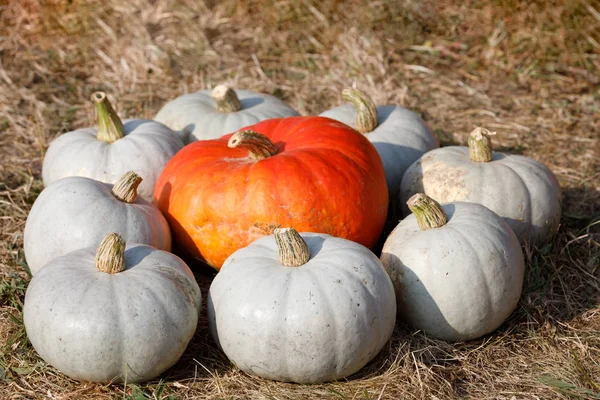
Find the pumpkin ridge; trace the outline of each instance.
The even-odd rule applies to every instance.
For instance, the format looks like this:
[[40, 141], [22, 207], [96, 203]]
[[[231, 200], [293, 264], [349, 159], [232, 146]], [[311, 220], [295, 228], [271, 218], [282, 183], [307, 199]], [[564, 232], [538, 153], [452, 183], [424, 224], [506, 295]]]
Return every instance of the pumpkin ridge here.
[[[121, 302], [122, 300], [117, 291], [114, 285], [118, 284], [118, 280], [110, 279], [110, 281], [107, 285], [111, 293], [110, 297], [108, 297], [115, 308], [113, 310], [116, 317], [117, 322], [116, 326], [120, 328], [127, 326], [127, 324], [123, 325], [122, 310], [123, 307]], [[123, 366], [125, 365], [125, 354], [130, 354], [124, 352], [124, 329], [115, 329], [118, 331], [112, 333], [121, 337], [116, 341], [118, 347], [119, 361], [118, 365]], [[117, 373], [112, 375], [116, 376], [124, 372], [122, 366]], [[127, 264], [125, 261], [125, 265]]]
[[[280, 290], [285, 289], [282, 296], [279, 297], [280, 300], [278, 304], [280, 311], [275, 319], [279, 322], [273, 325], [276, 329], [276, 335], [284, 335], [289, 329], [287, 314], [287, 311], [289, 306], [293, 283], [295, 280], [296, 271], [288, 269], [285, 273], [287, 286], [281, 286]], [[289, 375], [289, 360], [294, 360], [294, 349], [292, 349], [292, 354], [288, 354], [289, 350], [287, 343], [283, 343], [285, 347], [278, 349], [286, 356], [282, 357], [283, 363], [280, 365], [285, 372], [285, 375]], [[274, 273], [271, 277], [273, 281], [277, 282], [280, 278], [282, 280], [285, 278], [281, 277]], [[267, 287], [278, 287], [271, 284]]]
[[[484, 240], [488, 247], [493, 249], [503, 262], [506, 267], [508, 264], [507, 252], [499, 247], [497, 241], [493, 238], [488, 236], [489, 232], [488, 230], [482, 230], [478, 232], [477, 239], [479, 248]], [[510, 228], [506, 229], [501, 225], [504, 225], [504, 219], [486, 208], [486, 213], [490, 213], [494, 214], [494, 223], [490, 224], [488, 219], [488, 228], [492, 228], [503, 240], [511, 241], [510, 237], [514, 235], [514, 240], [518, 241], [516, 235]], [[490, 299], [492, 294], [499, 295], [491, 290], [493, 281], [496, 280], [496, 276], [488, 276], [487, 272], [488, 260], [481, 260], [481, 255], [477, 252], [479, 265], [483, 266], [480, 270], [482, 271], [483, 281], [486, 287], [486, 298], [489, 303], [485, 306], [489, 309], [491, 309]], [[470, 220], [473, 221], [472, 229], [480, 225], [481, 221]], [[521, 252], [520, 244], [517, 246], [518, 252]], [[497, 310], [493, 310], [491, 314], [497, 314]], [[504, 317], [503, 319], [507, 319], [510, 314]], [[460, 219], [463, 221], [468, 221], [468, 219]], [[520, 297], [520, 296], [516, 300], [517, 303]], [[496, 224], [498, 221], [500, 225]], [[475, 249], [472, 245], [471, 247]]]
[[[374, 291], [378, 291], [380, 288], [373, 286], [373, 291], [369, 289], [369, 284], [363, 281], [364, 284], [359, 286], [362, 292], [359, 297], [363, 299], [367, 299], [374, 305], [378, 306], [379, 314], [375, 316], [362, 314], [363, 319], [361, 319], [363, 331], [371, 331], [368, 329], [364, 329], [370, 326], [376, 318], [381, 324], [382, 318], [385, 314], [382, 303], [375, 298]], [[350, 268], [349, 263], [341, 268], [340, 267], [331, 270], [341, 275], [349, 282], [355, 281], [356, 277], [346, 268]], [[350, 289], [344, 285], [344, 290], [347, 294], [348, 298], [354, 301], [355, 296], [350, 293]], [[327, 252], [328, 256], [336, 253], [342, 249], [332, 249]], [[386, 342], [378, 344], [377, 348], [380, 349]], [[360, 307], [364, 307], [368, 305], [360, 303]], [[376, 337], [372, 337], [371, 340], [376, 342]], [[373, 254], [373, 257], [379, 261], [378, 257]], [[365, 355], [368, 359], [371, 355], [367, 354]], [[348, 251], [344, 254], [348, 257]], [[380, 272], [386, 274], [385, 270]], [[360, 260], [356, 260], [360, 264]], [[355, 351], [358, 352], [359, 348]]]
[[[481, 259], [481, 253], [475, 250], [480, 247], [484, 237], [486, 242], [492, 244], [491, 248], [498, 249], [494, 240], [487, 238], [484, 233], [484, 230], [480, 230], [476, 238], [479, 243], [475, 246], [469, 235], [465, 234], [458, 226], [454, 225], [449, 228], [453, 232], [467, 243], [469, 248], [469, 254], [474, 257], [478, 266], [475, 270], [478, 276], [477, 281], [481, 282], [484, 287], [485, 295], [484, 295], [485, 309], [491, 309], [490, 296], [490, 286], [488, 281], [488, 277], [485, 272], [488, 262]], [[468, 310], [470, 307], [463, 307], [464, 310]], [[471, 275], [470, 280], [475, 281]], [[473, 269], [471, 269], [471, 273], [473, 273]]]
[[[529, 188], [522, 176], [518, 172], [513, 169], [509, 163], [495, 163], [500, 169], [502, 167], [507, 170], [516, 178], [516, 180], [521, 186], [520, 191], [528, 194], [524, 198], [526, 204], [522, 204], [522, 209], [526, 211], [526, 220], [533, 222], [533, 212], [530, 193]], [[525, 237], [529, 237], [531, 228], [522, 233]], [[507, 216], [501, 215], [499, 216], [506, 219], [507, 217], [512, 219], [513, 216]], [[512, 187], [510, 190], [514, 190]]]
[[[331, 326], [330, 333], [331, 336], [329, 342], [334, 343], [336, 348], [332, 351], [328, 349], [324, 349], [329, 355], [333, 355], [333, 363], [335, 367], [336, 376], [339, 372], [339, 368], [340, 361], [337, 355], [340, 354], [337, 343], [341, 342], [338, 339], [338, 333], [340, 324], [336, 312], [332, 312], [332, 304], [330, 295], [330, 291], [325, 288], [320, 279], [315, 273], [312, 268], [304, 268], [303, 273], [310, 277], [310, 282], [313, 283], [315, 289], [320, 291], [321, 298], [326, 299], [327, 309], [321, 310], [322, 313], [334, 317], [328, 322]], [[327, 261], [325, 265], [330, 265], [331, 261]], [[319, 260], [320, 264], [324, 260]]]

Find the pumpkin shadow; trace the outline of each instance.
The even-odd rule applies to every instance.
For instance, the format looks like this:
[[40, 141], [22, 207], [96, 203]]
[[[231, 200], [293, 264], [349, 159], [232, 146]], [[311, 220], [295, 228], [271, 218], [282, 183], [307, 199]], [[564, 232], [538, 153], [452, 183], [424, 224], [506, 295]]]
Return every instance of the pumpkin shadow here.
[[140, 262], [154, 251], [151, 247], [149, 247], [142, 245], [138, 245], [130, 247], [128, 245], [124, 253], [126, 264], [126, 269], [128, 270], [136, 267]]
[[412, 293], [420, 293], [418, 300], [414, 300], [409, 308], [403, 301], [397, 301], [397, 322], [410, 327], [412, 319], [416, 318], [416, 314], [427, 315], [428, 321], [434, 321], [431, 325], [437, 330], [453, 336], [460, 336], [460, 333], [451, 326], [442, 313], [436, 301], [427, 288], [420, 279], [409, 266], [405, 265], [395, 254], [385, 252], [380, 256], [386, 266], [386, 270], [392, 278], [396, 294], [401, 296], [406, 290], [409, 284]]
[[216, 272], [214, 273], [193, 273], [201, 290], [202, 296], [202, 308], [199, 317], [196, 331], [179, 361], [171, 368], [161, 375], [162, 378], [170, 381], [175, 381], [199, 379], [212, 377], [216, 375], [222, 375], [230, 371], [234, 371], [236, 368], [227, 358], [213, 339], [208, 324], [208, 294], [211, 282]]
[[154, 124], [158, 122], [155, 121], [139, 119], [128, 119], [123, 121], [123, 127], [126, 135], [130, 133], [134, 130], [145, 124], [149, 124], [150, 123]]
[[247, 97], [249, 98], [240, 99], [240, 101], [242, 109], [248, 109], [256, 106], [265, 102], [264, 101], [263, 99], [258, 97]]
[[317, 256], [321, 250], [325, 239], [319, 236], [314, 236], [310, 237], [306, 236], [302, 236], [307, 245], [309, 249], [310, 255], [310, 259], [311, 259]]
[[551, 239], [534, 247], [525, 246], [526, 269], [524, 286], [521, 304], [521, 318], [527, 321], [527, 325], [540, 326], [557, 321], [569, 324], [575, 319], [598, 307], [600, 300], [600, 288], [598, 284], [598, 266], [600, 262], [600, 253], [596, 245], [600, 240], [600, 191], [590, 187], [562, 188], [562, 216], [557, 234]]

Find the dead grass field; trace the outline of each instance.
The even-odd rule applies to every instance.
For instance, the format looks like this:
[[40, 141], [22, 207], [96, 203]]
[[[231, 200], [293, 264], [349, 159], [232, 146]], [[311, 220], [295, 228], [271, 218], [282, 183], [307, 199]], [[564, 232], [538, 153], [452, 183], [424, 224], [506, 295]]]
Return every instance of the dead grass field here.
[[[0, 0], [0, 399], [454, 399], [600, 399], [600, 3], [596, 0], [393, 1], [287, 0], [146, 0], [118, 1]], [[499, 132], [494, 141], [501, 150], [527, 155], [545, 163], [556, 173], [563, 189], [564, 214], [559, 235], [552, 244], [528, 251], [525, 289], [516, 313], [494, 334], [469, 343], [449, 345], [398, 324], [392, 341], [370, 365], [347, 381], [310, 386], [270, 382], [241, 373], [213, 346], [204, 312], [197, 333], [180, 362], [159, 379], [146, 385], [101, 385], [72, 381], [44, 363], [28, 344], [21, 318], [22, 301], [29, 278], [24, 269], [22, 234], [28, 211], [42, 188], [40, 170], [44, 151], [51, 140], [64, 132], [95, 124], [90, 94], [99, 89], [108, 92], [122, 117], [153, 117], [162, 104], [178, 95], [223, 83], [277, 95], [306, 116], [340, 104], [342, 88], [353, 84], [370, 94], [377, 103], [398, 103], [421, 113], [445, 144], [464, 144], [468, 133], [478, 124]], [[211, 273], [199, 270], [197, 276], [206, 297]]]

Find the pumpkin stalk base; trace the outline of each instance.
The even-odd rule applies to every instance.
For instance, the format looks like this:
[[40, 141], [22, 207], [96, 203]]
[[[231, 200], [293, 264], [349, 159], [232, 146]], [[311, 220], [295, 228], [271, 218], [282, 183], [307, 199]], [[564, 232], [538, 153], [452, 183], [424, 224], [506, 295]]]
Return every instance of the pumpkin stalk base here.
[[95, 259], [96, 266], [99, 271], [111, 274], [119, 273], [125, 269], [125, 256], [124, 256], [126, 244], [124, 239], [117, 233], [111, 233], [103, 239], [98, 248]]
[[342, 95], [343, 99], [354, 104], [357, 110], [355, 125], [358, 131], [363, 134], [367, 134], [377, 128], [378, 124], [378, 116], [376, 107], [372, 100], [364, 93], [355, 89], [349, 88], [342, 91]]
[[476, 162], [490, 162], [493, 158], [493, 152], [491, 136], [496, 134], [496, 132], [491, 132], [484, 128], [478, 127], [469, 134], [468, 140], [469, 154], [471, 161]]
[[109, 143], [113, 142], [124, 137], [124, 128], [122, 122], [108, 100], [108, 98], [104, 92], [95, 92], [92, 96], [92, 100], [94, 101], [97, 114], [98, 130], [97, 135], [97, 139]]
[[407, 204], [412, 213], [416, 216], [418, 224], [421, 230], [425, 230], [442, 227], [447, 224], [447, 217], [442, 207], [437, 201], [422, 193], [419, 193], [412, 196], [407, 202]]
[[241, 103], [237, 95], [234, 90], [224, 85], [219, 85], [214, 88], [211, 94], [215, 101], [216, 105], [217, 111], [224, 113], [236, 112], [241, 110]]
[[137, 192], [138, 187], [143, 179], [139, 175], [132, 171], [129, 171], [118, 180], [115, 184], [112, 189], [112, 194], [119, 200], [123, 202], [129, 203], [133, 203], [136, 201], [138, 193]]
[[310, 258], [310, 252], [306, 243], [298, 232], [292, 228], [278, 228], [274, 230], [274, 235], [279, 251], [280, 261], [282, 265], [292, 267], [297, 267], [305, 264]]
[[233, 148], [246, 148], [253, 159], [258, 161], [276, 155], [279, 151], [268, 137], [252, 130], [244, 130], [246, 131], [237, 132], [231, 136], [228, 142], [228, 147]]

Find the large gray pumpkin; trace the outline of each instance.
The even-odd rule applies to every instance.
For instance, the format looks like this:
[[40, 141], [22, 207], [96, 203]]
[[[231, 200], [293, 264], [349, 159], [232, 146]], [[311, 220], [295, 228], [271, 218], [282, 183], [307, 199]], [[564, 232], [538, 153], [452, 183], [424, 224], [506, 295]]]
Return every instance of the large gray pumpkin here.
[[408, 167], [426, 152], [435, 148], [439, 147], [439, 142], [427, 125], [417, 114], [405, 108], [392, 105], [388, 105], [376, 107], [367, 95], [354, 89], [347, 89], [343, 91], [343, 98], [353, 103], [340, 106], [322, 113], [319, 115], [335, 119], [353, 127], [366, 136], [377, 150], [383, 162], [388, 188], [391, 197], [395, 199], [401, 183], [402, 176]]
[[494, 331], [508, 318], [518, 303], [521, 294], [524, 276], [524, 257], [517, 237], [504, 220], [486, 207], [475, 203], [459, 202], [441, 205], [423, 194], [416, 194], [409, 201], [413, 213], [399, 223], [384, 244], [381, 259], [394, 284], [400, 319], [434, 337], [450, 341], [471, 340]]
[[156, 116], [154, 120], [161, 122], [179, 133], [187, 143], [199, 140], [216, 139], [250, 125], [272, 118], [280, 118], [299, 115], [295, 110], [274, 96], [245, 90], [235, 90], [219, 84], [214, 90], [204, 90], [189, 94], [183, 95], [165, 104]]
[[77, 249], [97, 246], [105, 235], [111, 232], [118, 232], [131, 242], [147, 244], [162, 250], [171, 251], [171, 233], [166, 219], [154, 205], [137, 196], [137, 188], [142, 180], [135, 172], [128, 172], [114, 185], [82, 177], [68, 177], [55, 182], [43, 190], [34, 203], [26, 222], [24, 233], [24, 247], [25, 257], [32, 274], [36, 274], [42, 267], [56, 257], [61, 256]]
[[273, 380], [313, 383], [340, 379], [356, 372], [376, 356], [391, 336], [395, 322], [396, 307], [393, 286], [377, 257], [365, 247], [351, 241], [323, 234], [305, 233], [299, 234], [290, 228], [276, 229], [275, 234], [261, 238], [234, 253], [227, 259], [211, 285], [208, 300], [209, 325], [214, 338], [230, 360], [245, 372]]
[[[400, 200], [403, 205], [415, 193], [424, 193], [441, 203], [464, 201], [482, 204], [504, 218], [522, 242], [527, 241], [534, 246], [550, 238], [559, 228], [561, 213], [561, 192], [559, 184], [553, 173], [544, 165], [528, 157], [492, 152], [490, 132], [481, 128], [476, 128], [469, 137], [469, 147], [459, 146], [450, 146], [434, 150], [427, 153], [407, 170], [402, 181], [400, 193]], [[404, 214], [408, 215], [408, 209], [404, 205]]]
[[43, 184], [47, 186], [60, 179], [71, 176], [82, 176], [113, 184], [125, 173], [132, 170], [139, 174], [144, 180], [139, 189], [139, 194], [147, 200], [152, 201], [154, 186], [165, 165], [184, 145], [181, 139], [168, 127], [155, 121], [145, 120], [126, 120], [123, 124], [112, 108], [105, 94], [97, 91], [93, 96], [98, 115], [98, 127], [81, 129], [63, 134], [51, 143], [45, 155], [42, 170]]
[[45, 361], [70, 377], [80, 380], [103, 382], [138, 382], [150, 380], [160, 374], [178, 361], [195, 332], [201, 305], [201, 292], [190, 270], [182, 260], [172, 254], [149, 246], [131, 243], [125, 251], [125, 242], [117, 235], [111, 233], [99, 246], [77, 250], [54, 260], [32, 278], [26, 293], [23, 312], [26, 332], [34, 348]]

